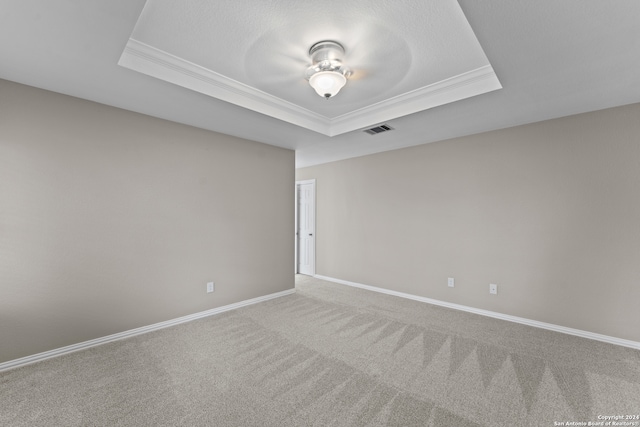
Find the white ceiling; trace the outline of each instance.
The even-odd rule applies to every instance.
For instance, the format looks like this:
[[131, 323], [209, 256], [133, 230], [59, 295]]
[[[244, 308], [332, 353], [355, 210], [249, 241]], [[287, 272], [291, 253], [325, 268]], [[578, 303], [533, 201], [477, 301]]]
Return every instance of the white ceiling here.
[[[297, 0], [280, 0], [276, 5], [272, 2], [237, 3], [220, 13], [220, 7], [208, 0], [192, 0], [186, 8], [183, 3], [160, 0], [148, 0], [119, 62], [122, 66], [217, 98], [329, 136], [339, 135], [413, 113], [495, 90], [502, 87], [456, 0], [441, 0], [437, 2], [403, 1], [403, 13], [397, 13], [397, 4], [382, 1], [360, 0], [341, 1], [331, 0], [300, 6]], [[344, 62], [352, 71], [347, 88], [328, 102], [316, 94], [303, 77], [310, 64], [309, 47], [322, 40], [335, 40], [345, 47]], [[326, 24], [310, 26], [309, 21]]]
[[[298, 1], [292, 0], [252, 1], [248, 0], [171, 2], [153, 0], [0, 0], [0, 78], [38, 87], [182, 123], [296, 150], [296, 166], [301, 167], [640, 101], [640, 2], [636, 0], [460, 0], [418, 1], [402, 0]], [[327, 101], [316, 95], [304, 79], [308, 47], [321, 39], [336, 39], [345, 45], [345, 59], [356, 72], [338, 96]], [[173, 63], [146, 61], [154, 67], [140, 67], [140, 59], [150, 52], [172, 58], [182, 69], [178, 81], [172, 74]], [[470, 86], [479, 79], [465, 77], [484, 69], [492, 84], [460, 94], [450, 88]], [[385, 122], [396, 130], [373, 136], [361, 132], [360, 128]], [[204, 70], [207, 78], [185, 78], [193, 69]], [[433, 98], [434, 93], [447, 94], [448, 98]], [[446, 83], [461, 78], [459, 86]]]

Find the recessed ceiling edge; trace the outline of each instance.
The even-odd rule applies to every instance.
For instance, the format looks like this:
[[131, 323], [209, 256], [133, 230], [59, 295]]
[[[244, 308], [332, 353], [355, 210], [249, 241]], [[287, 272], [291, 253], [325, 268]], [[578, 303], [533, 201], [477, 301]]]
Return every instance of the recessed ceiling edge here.
[[287, 122], [331, 137], [361, 129], [368, 126], [499, 89], [502, 87], [491, 65], [484, 66], [351, 112], [332, 119], [237, 81], [139, 41], [130, 38], [119, 60], [118, 65], [210, 96]]

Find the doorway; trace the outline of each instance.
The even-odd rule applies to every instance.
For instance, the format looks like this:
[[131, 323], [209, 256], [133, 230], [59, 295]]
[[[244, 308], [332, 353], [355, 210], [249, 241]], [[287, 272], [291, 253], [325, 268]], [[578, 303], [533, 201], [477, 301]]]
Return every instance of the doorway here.
[[296, 181], [296, 231], [295, 252], [296, 256], [295, 265], [295, 272], [298, 274], [310, 275], [311, 276], [315, 275], [315, 240], [316, 236], [315, 229], [315, 179], [310, 180], [300, 181]]

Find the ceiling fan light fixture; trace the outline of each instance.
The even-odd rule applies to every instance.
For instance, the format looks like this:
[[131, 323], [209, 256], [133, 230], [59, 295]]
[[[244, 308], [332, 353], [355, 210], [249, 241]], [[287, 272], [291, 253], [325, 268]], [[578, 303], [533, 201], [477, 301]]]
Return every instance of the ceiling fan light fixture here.
[[312, 60], [312, 65], [306, 69], [306, 77], [309, 81], [309, 83], [318, 95], [328, 99], [334, 96], [345, 86], [347, 79], [351, 74], [350, 70], [342, 64], [342, 57], [344, 54], [344, 50], [343, 46], [336, 42], [327, 40], [316, 43], [310, 48], [309, 53]]
[[333, 71], [321, 71], [312, 75], [309, 80], [310, 85], [313, 87], [317, 94], [327, 99], [336, 95], [346, 83], [347, 79], [343, 74]]

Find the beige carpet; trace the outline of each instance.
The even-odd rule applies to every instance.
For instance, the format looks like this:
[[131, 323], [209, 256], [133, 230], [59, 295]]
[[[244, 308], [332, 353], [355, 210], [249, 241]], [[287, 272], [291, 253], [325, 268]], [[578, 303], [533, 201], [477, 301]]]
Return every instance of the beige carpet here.
[[295, 294], [152, 333], [109, 344], [0, 374], [0, 425], [5, 426], [478, 426], [553, 426], [557, 423], [598, 421], [598, 416], [640, 414], [640, 351], [551, 332], [298, 276]]

